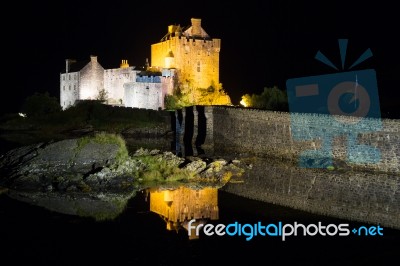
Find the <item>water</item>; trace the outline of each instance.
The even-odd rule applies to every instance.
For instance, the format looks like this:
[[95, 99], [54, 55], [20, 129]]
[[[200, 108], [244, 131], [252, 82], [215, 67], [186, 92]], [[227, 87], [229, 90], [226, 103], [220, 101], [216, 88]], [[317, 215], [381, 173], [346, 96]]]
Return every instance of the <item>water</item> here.
[[[400, 231], [384, 227], [384, 236], [357, 236], [353, 234], [346, 236], [292, 236], [283, 241], [281, 237], [257, 236], [247, 242], [246, 236], [207, 236], [202, 232], [198, 238], [192, 239], [188, 236], [188, 232], [180, 222], [186, 217], [203, 218], [204, 222], [214, 225], [221, 224], [227, 225], [235, 222], [252, 224], [260, 222], [264, 224], [275, 223], [302, 223], [307, 225], [320, 222], [324, 225], [346, 223], [355, 228], [366, 224], [314, 214], [269, 203], [238, 196], [227, 191], [239, 192], [244, 189], [254, 189], [247, 180], [236, 179], [234, 183], [222, 188], [198, 191], [183, 187], [174, 191], [164, 191], [160, 189], [149, 189], [138, 191], [129, 198], [124, 206], [113, 220], [96, 220], [97, 214], [90, 215], [90, 205], [103, 206], [102, 212], [116, 212], [112, 205], [105, 205], [98, 201], [94, 201], [89, 204], [85, 201], [55, 201], [50, 197], [34, 197], [30, 195], [8, 196], [4, 193], [0, 195], [0, 235], [3, 243], [0, 254], [2, 259], [14, 265], [94, 265], [99, 264], [122, 265], [135, 265], [140, 262], [149, 265], [201, 265], [237, 263], [242, 260], [248, 265], [258, 264], [279, 265], [289, 263], [300, 265], [383, 265], [396, 258], [400, 247]], [[262, 174], [273, 181], [276, 175], [271, 171]], [[253, 169], [260, 171], [257, 167], [265, 166], [265, 163], [260, 164], [255, 160]], [[253, 181], [260, 177], [252, 175]], [[81, 210], [74, 214], [74, 210]]]

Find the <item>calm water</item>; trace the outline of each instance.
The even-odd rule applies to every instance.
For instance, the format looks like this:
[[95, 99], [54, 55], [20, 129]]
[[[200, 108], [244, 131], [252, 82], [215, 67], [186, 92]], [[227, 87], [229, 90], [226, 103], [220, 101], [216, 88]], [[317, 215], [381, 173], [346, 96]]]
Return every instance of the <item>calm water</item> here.
[[298, 236], [282, 241], [280, 237], [257, 236], [247, 242], [245, 236], [208, 236], [201, 234], [197, 239], [189, 239], [188, 232], [179, 222], [184, 217], [203, 217], [205, 221], [211, 224], [250, 223], [291, 223], [296, 222], [306, 224], [321, 222], [325, 224], [351, 223], [354, 227], [361, 224], [317, 215], [233, 195], [221, 189], [212, 189], [197, 191], [182, 187], [173, 191], [152, 190], [138, 191], [135, 196], [129, 199], [123, 211], [114, 220], [97, 221], [92, 217], [86, 217], [68, 214], [68, 204], [80, 207], [79, 202], [59, 203], [55, 204], [49, 200], [31, 200], [28, 195], [22, 200], [16, 200], [3, 193], [0, 197], [0, 236], [3, 243], [0, 251], [1, 259], [11, 265], [94, 265], [106, 263], [110, 265], [135, 265], [139, 263], [149, 265], [206, 265], [236, 263], [240, 260], [249, 265], [259, 264], [266, 265], [281, 265], [285, 263], [294, 263], [300, 265], [384, 265], [397, 258], [400, 247], [400, 231], [386, 228], [383, 236], [370, 237], [350, 235], [346, 237]]

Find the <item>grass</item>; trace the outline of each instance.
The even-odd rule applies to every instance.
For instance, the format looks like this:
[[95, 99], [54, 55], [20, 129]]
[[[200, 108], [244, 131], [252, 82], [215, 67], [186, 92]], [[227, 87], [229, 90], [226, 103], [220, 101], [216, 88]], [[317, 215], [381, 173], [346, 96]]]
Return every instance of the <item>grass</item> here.
[[115, 134], [111, 133], [101, 132], [102, 133], [97, 133], [93, 136], [89, 136], [81, 137], [77, 142], [77, 146], [76, 150], [78, 151], [80, 150], [88, 144], [92, 142], [94, 143], [103, 144], [114, 144], [118, 145], [119, 149], [116, 156], [116, 162], [121, 162], [129, 157], [129, 153], [127, 147], [126, 148], [126, 143], [122, 136], [118, 135], [120, 134]]
[[195, 173], [185, 170], [187, 169], [182, 169], [178, 167], [169, 165], [167, 161], [163, 160], [159, 160], [159, 158], [150, 155], [148, 156], [139, 156], [136, 158], [146, 165], [146, 169], [141, 173], [139, 173], [139, 178], [146, 182], [147, 181], [178, 181], [190, 179], [194, 177]]

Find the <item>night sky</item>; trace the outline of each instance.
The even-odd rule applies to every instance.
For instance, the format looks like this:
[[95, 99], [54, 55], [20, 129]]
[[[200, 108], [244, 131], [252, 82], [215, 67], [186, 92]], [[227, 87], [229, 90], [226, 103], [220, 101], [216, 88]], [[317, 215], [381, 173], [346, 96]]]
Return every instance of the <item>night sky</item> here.
[[397, 7], [393, 1], [359, 2], [354, 4], [350, 1], [308, 1], [284, 0], [260, 1], [240, 1], [236, 3], [223, 4], [216, 1], [132, 1], [125, 1], [57, 1], [33, 1], [26, 3], [14, 1], [9, 8], [3, 7], [3, 15], [10, 15], [12, 19], [2, 18], [3, 39], [3, 68], [7, 69], [4, 76], [2, 112], [17, 112], [25, 98], [35, 92], [49, 92], [52, 96], [59, 97], [59, 73], [65, 69], [65, 58], [88, 60], [91, 55], [97, 55], [99, 63], [105, 68], [118, 68], [122, 59], [127, 59], [132, 66], [144, 66], [146, 58], [150, 58], [150, 45], [158, 42], [166, 34], [168, 25], [177, 24], [188, 26], [192, 17], [202, 18], [202, 26], [211, 37], [221, 39], [220, 67], [220, 82], [231, 97], [233, 103], [238, 104], [242, 95], [248, 93], [261, 93], [264, 87], [277, 86], [284, 90], [287, 79], [299, 77], [335, 73], [339, 72], [314, 59], [318, 49], [339, 67], [340, 61], [338, 38], [349, 39], [345, 68], [349, 66], [367, 49], [371, 49], [373, 56], [353, 69], [358, 70], [373, 68], [377, 73], [378, 87], [382, 114], [400, 118], [399, 113], [395, 113], [400, 94], [399, 81], [400, 63], [398, 34], [400, 21]]

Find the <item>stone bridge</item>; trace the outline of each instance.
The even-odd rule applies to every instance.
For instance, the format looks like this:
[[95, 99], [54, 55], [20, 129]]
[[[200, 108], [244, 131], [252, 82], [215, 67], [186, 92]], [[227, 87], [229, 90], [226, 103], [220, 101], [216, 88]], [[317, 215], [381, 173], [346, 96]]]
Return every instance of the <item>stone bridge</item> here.
[[[327, 116], [308, 114], [297, 114], [295, 124], [290, 120], [294, 118], [288, 113], [256, 110], [244, 108], [209, 106], [191, 106], [175, 112], [172, 120], [176, 131], [176, 146], [181, 155], [199, 155], [203, 153], [213, 155], [238, 155], [238, 159], [247, 158], [254, 160], [252, 169], [246, 170], [242, 183], [230, 183], [222, 189], [241, 196], [320, 214], [400, 229], [400, 121], [390, 119], [372, 120], [372, 129], [378, 122], [381, 126], [381, 130], [356, 134], [356, 146], [364, 145], [378, 149], [380, 153], [380, 161], [375, 164], [354, 164], [346, 163], [348, 150], [348, 136], [339, 136], [343, 130]], [[316, 132], [338, 136], [331, 139], [333, 157], [346, 164], [344, 169], [339, 166], [335, 170], [321, 169], [307, 169], [298, 165], [299, 155], [305, 150], [318, 150], [321, 146], [321, 138], [312, 138]], [[345, 123], [353, 123], [356, 118], [347, 117]], [[298, 132], [293, 133], [293, 125]]]

